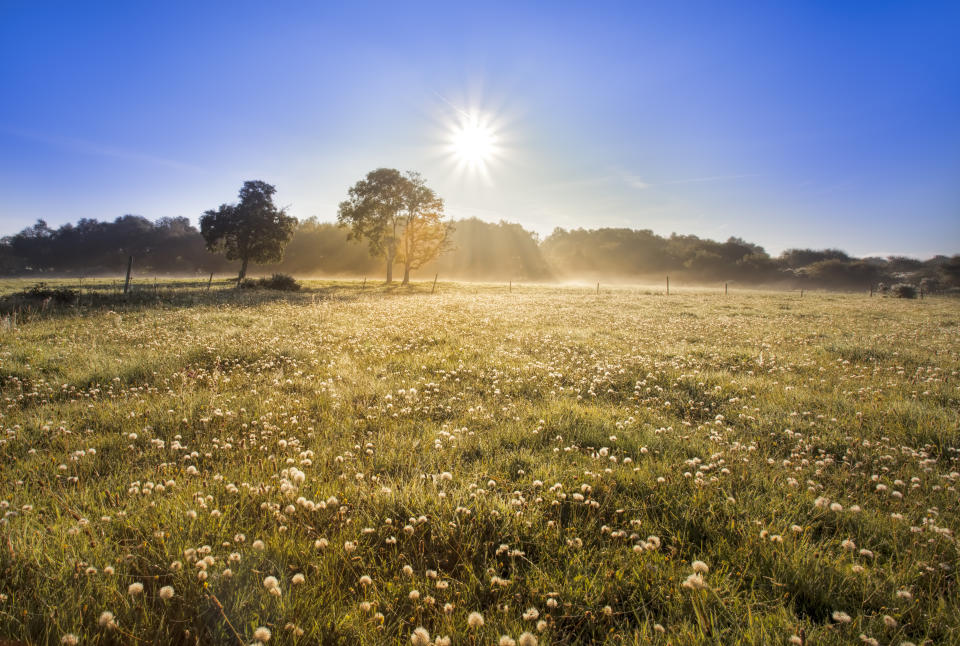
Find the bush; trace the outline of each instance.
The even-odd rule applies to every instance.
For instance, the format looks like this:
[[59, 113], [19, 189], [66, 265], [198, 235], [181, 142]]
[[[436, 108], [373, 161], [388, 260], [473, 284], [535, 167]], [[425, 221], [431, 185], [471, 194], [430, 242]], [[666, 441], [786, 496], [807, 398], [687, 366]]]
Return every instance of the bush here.
[[241, 283], [241, 288], [252, 288], [269, 289], [281, 291], [299, 291], [302, 287], [291, 275], [277, 273], [272, 275], [270, 278], [248, 279]]
[[898, 298], [904, 298], [913, 299], [917, 297], [917, 290], [915, 286], [907, 283], [899, 283], [894, 285], [891, 289], [893, 295]]
[[40, 282], [29, 289], [22, 291], [19, 295], [31, 300], [45, 300], [49, 299], [58, 304], [71, 304], [78, 300], [79, 294], [76, 290], [65, 288], [55, 288], [49, 287], [45, 282]]

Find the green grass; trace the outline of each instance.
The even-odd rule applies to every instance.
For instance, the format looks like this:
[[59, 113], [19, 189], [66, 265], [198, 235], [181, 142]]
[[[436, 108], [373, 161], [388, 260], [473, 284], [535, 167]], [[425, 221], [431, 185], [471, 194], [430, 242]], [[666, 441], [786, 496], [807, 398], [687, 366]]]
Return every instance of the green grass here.
[[[302, 293], [280, 294], [187, 281], [142, 285], [128, 298], [116, 295], [111, 281], [86, 281], [78, 306], [9, 302], [0, 332], [0, 514], [0, 638], [55, 645], [69, 632], [85, 643], [250, 643], [261, 625], [273, 631], [270, 643], [407, 644], [418, 625], [457, 644], [491, 644], [529, 630], [542, 643], [780, 644], [801, 633], [809, 644], [848, 644], [863, 634], [882, 643], [960, 643], [957, 546], [960, 412], [960, 303], [945, 298], [909, 301], [853, 295], [677, 290], [668, 297], [649, 289], [525, 286], [430, 284], [402, 288], [308, 280]], [[708, 564], [703, 590], [683, 587], [695, 560]], [[7, 280], [0, 292], [11, 294], [30, 284]], [[263, 587], [268, 575], [279, 580], [280, 597]], [[114, 628], [97, 625], [103, 611], [114, 613]], [[483, 613], [483, 627], [468, 627], [470, 612]], [[130, 597], [127, 586], [138, 581], [145, 590]]]

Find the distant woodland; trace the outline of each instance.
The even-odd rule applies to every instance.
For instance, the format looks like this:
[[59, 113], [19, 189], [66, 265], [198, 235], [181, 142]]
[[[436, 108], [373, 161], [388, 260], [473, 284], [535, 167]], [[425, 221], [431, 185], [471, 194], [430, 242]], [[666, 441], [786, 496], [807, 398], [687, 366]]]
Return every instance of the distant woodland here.
[[[619, 228], [555, 230], [544, 239], [514, 223], [467, 219], [454, 222], [450, 251], [416, 271], [422, 279], [438, 274], [444, 279], [546, 282], [571, 280], [660, 281], [667, 275], [679, 283], [759, 285], [857, 290], [905, 282], [924, 287], [928, 291], [960, 291], [960, 255], [935, 257], [924, 261], [906, 257], [854, 258], [839, 250], [790, 249], [774, 258], [759, 246], [736, 237], [720, 242], [689, 235], [659, 236], [650, 231]], [[236, 273], [238, 265], [208, 251], [199, 230], [185, 217], [163, 218], [154, 222], [137, 215], [124, 215], [111, 222], [86, 219], [52, 228], [42, 221], [0, 241], [0, 273], [6, 276], [90, 276], [122, 274], [129, 256], [134, 256], [134, 272], [139, 275], [198, 275]], [[322, 276], [381, 276], [385, 261], [370, 254], [366, 242], [349, 240], [346, 228], [312, 218], [299, 222], [280, 262], [250, 267], [253, 274], [287, 273], [299, 277]]]

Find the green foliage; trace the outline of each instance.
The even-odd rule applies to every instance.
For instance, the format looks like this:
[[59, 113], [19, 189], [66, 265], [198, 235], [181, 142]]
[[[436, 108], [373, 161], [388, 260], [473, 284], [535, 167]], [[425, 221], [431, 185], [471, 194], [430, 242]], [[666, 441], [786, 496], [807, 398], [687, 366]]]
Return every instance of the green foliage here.
[[[438, 209], [423, 207], [409, 237], [404, 235], [410, 204], [400, 195], [393, 206], [383, 195], [423, 181], [418, 176], [381, 168], [373, 173], [375, 181], [361, 180], [359, 193], [346, 201], [341, 222], [349, 231], [311, 217], [297, 224], [281, 260], [263, 262], [264, 270], [301, 276], [370, 276], [390, 250], [394, 262], [406, 261], [405, 242], [415, 240], [409, 268], [450, 279], [536, 281], [563, 279], [661, 283], [670, 274], [675, 285], [727, 282], [788, 288], [819, 288], [867, 291], [874, 285], [908, 281], [926, 285], [925, 293], [960, 293], [960, 256], [939, 256], [923, 261], [901, 257], [856, 259], [839, 250], [790, 249], [773, 259], [762, 248], [734, 236], [723, 242], [682, 235], [659, 236], [648, 230], [615, 229], [571, 230], [557, 229], [544, 240], [515, 223], [491, 223], [472, 218], [448, 223]], [[129, 255], [134, 255], [134, 274], [153, 277], [158, 273], [205, 274], [230, 270], [226, 258], [208, 253], [203, 236], [184, 218], [165, 218], [152, 223], [140, 216], [127, 215], [108, 223], [87, 219], [53, 229], [42, 221], [0, 241], [0, 274], [121, 275]], [[372, 246], [351, 244], [349, 240], [370, 234]], [[428, 206], [437, 197], [424, 187]], [[392, 220], [382, 216], [396, 206], [398, 210]]]
[[906, 283], [899, 283], [891, 286], [891, 293], [898, 298], [913, 299], [917, 297], [917, 289], [914, 285]]
[[301, 285], [291, 275], [276, 273], [268, 278], [264, 277], [254, 280], [248, 279], [242, 282], [240, 286], [243, 288], [255, 288], [268, 289], [280, 291], [300, 291]]
[[261, 181], [246, 181], [239, 193], [240, 201], [236, 204], [222, 204], [218, 209], [205, 211], [200, 220], [201, 232], [209, 251], [223, 254], [227, 260], [240, 260], [242, 264], [238, 280], [242, 280], [245, 276], [249, 261], [260, 264], [282, 260], [285, 245], [290, 241], [297, 223], [296, 219], [273, 204], [274, 187]]
[[58, 304], [68, 304], [77, 302], [79, 295], [77, 290], [64, 287], [52, 287], [44, 282], [40, 282], [18, 294], [22, 297], [35, 300], [45, 300], [49, 299]]
[[450, 248], [451, 223], [443, 219], [443, 201], [428, 187], [420, 174], [411, 171], [401, 174], [397, 169], [381, 168], [369, 173], [349, 189], [349, 197], [339, 205], [338, 218], [340, 225], [350, 228], [349, 239], [367, 239], [371, 254], [386, 259], [386, 281], [391, 283], [393, 263], [400, 262], [404, 267], [404, 284], [408, 283], [411, 269], [419, 268]]

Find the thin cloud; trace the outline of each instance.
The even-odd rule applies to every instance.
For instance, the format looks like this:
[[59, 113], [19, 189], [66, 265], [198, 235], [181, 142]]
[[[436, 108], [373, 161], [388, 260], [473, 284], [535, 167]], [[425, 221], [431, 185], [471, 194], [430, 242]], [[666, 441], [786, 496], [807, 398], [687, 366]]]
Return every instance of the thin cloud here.
[[759, 177], [761, 174], [739, 174], [735, 175], [726, 175], [702, 177], [684, 179], [668, 181], [655, 184], [643, 181], [640, 177], [625, 175], [622, 179], [627, 185], [640, 190], [661, 186], [678, 185], [694, 183], [731, 180], [754, 177]]
[[203, 169], [197, 166], [173, 160], [137, 152], [99, 144], [78, 138], [43, 135], [17, 129], [0, 127], [0, 132], [26, 140], [34, 141], [88, 155], [106, 157], [163, 166], [170, 168], [202, 173]]
[[758, 174], [753, 174], [747, 174], [729, 175], [694, 178], [664, 182], [663, 185], [668, 185], [683, 184], [705, 182], [741, 179], [743, 178], [758, 177], [762, 175]]

